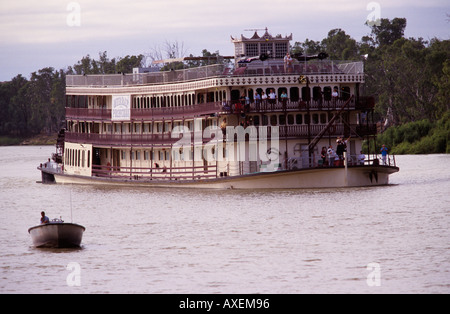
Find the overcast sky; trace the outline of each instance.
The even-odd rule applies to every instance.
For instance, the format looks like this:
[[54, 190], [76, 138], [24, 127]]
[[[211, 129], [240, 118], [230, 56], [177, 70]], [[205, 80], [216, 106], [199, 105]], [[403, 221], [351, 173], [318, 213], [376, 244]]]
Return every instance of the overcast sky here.
[[88, 54], [97, 60], [100, 51], [107, 51], [110, 58], [148, 53], [154, 47], [169, 41], [183, 42], [188, 54], [200, 55], [202, 48], [214, 52], [219, 50], [222, 55], [233, 55], [233, 47], [229, 36], [252, 35], [247, 29], [262, 29], [267, 27], [272, 35], [293, 35], [293, 42], [308, 39], [323, 40], [331, 29], [340, 28], [359, 42], [361, 37], [370, 33], [370, 28], [364, 25], [366, 20], [374, 15], [386, 18], [407, 17], [406, 37], [450, 39], [450, 0], [385, 0], [377, 1], [355, 0], [252, 0], [248, 1], [228, 0], [224, 1], [208, 0], [80, 0], [0, 0], [0, 81], [9, 80], [19, 74], [29, 78], [31, 73], [48, 66], [60, 69], [74, 64]]

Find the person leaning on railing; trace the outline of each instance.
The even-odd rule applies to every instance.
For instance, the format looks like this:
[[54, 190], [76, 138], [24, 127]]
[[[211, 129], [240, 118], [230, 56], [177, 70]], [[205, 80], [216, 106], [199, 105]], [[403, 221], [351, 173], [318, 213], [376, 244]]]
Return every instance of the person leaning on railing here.
[[361, 152], [360, 150], [360, 154], [358, 156], [358, 161], [360, 165], [364, 165], [365, 161], [365, 155], [362, 150]]
[[388, 152], [388, 150], [383, 143], [381, 150], [379, 151], [381, 152], [383, 165], [386, 165], [387, 164], [386, 161], [387, 156]]

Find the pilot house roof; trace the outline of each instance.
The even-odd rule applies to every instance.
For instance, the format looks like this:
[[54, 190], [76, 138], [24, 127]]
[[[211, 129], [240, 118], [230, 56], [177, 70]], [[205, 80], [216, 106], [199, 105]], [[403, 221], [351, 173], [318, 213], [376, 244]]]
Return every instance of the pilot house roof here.
[[292, 33], [288, 36], [284, 36], [280, 35], [273, 36], [269, 33], [266, 27], [264, 33], [261, 37], [256, 30], [252, 37], [249, 38], [242, 35], [242, 34], [238, 37], [235, 38], [231, 36], [231, 40], [235, 47], [235, 57], [236, 63], [242, 58], [257, 56], [261, 55], [263, 53], [269, 55], [270, 58], [283, 58], [289, 50], [289, 43], [292, 38]]
[[252, 37], [248, 38], [241, 34], [240, 37], [239, 37], [234, 38], [232, 35], [230, 40], [234, 43], [245, 42], [260, 42], [267, 41], [288, 42], [293, 39], [292, 38], [292, 33], [288, 36], [283, 36], [279, 34], [275, 36], [273, 36], [269, 33], [267, 28], [265, 28], [265, 33], [261, 36], [260, 37], [256, 29], [255, 32]]

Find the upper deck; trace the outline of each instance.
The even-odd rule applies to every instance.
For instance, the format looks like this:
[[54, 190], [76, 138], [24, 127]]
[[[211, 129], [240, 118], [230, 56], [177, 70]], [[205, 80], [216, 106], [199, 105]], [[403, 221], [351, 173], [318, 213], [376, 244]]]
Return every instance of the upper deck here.
[[[292, 66], [287, 68], [282, 60], [275, 59], [265, 61], [257, 61], [235, 68], [229, 65], [215, 65], [177, 70], [147, 73], [131, 74], [87, 75], [68, 75], [66, 79], [67, 93], [78, 92], [88, 89], [102, 89], [114, 88], [110, 92], [117, 91], [117, 88], [130, 87], [157, 86], [172, 84], [181, 84], [216, 79], [222, 80], [211, 82], [211, 84], [228, 85], [238, 85], [252, 82], [265, 83], [265, 81], [251, 80], [260, 77], [271, 77], [267, 83], [277, 81], [276, 76], [280, 78], [283, 83], [287, 82], [298, 83], [298, 77], [302, 75], [308, 76], [311, 83], [328, 82], [364, 82], [364, 71], [363, 62], [324, 60], [318, 60], [303, 62], [295, 61]], [[239, 78], [251, 78], [248, 80], [236, 80]], [[193, 88], [194, 85], [186, 85], [186, 88]]]

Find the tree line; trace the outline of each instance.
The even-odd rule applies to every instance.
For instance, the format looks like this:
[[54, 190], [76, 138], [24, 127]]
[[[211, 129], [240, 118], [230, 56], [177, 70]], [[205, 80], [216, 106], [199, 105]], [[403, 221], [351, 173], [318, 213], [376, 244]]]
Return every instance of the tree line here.
[[141, 66], [144, 59], [143, 55], [109, 59], [106, 52], [100, 52], [97, 60], [88, 55], [84, 57], [74, 65], [64, 69], [56, 70], [50, 66], [32, 73], [29, 80], [20, 74], [14, 77], [11, 81], [0, 83], [0, 136], [24, 138], [41, 133], [51, 134], [58, 132], [63, 123], [65, 114], [65, 101], [66, 75], [79, 74], [102, 74], [131, 73], [133, 68]]
[[[329, 30], [328, 36], [321, 41], [307, 39], [303, 42], [295, 42], [291, 47], [291, 53], [316, 54], [323, 51], [333, 60], [364, 60], [366, 80], [362, 94], [376, 97], [375, 117], [385, 126], [399, 127], [405, 124], [425, 121], [431, 125], [449, 125], [437, 122], [448, 116], [450, 97], [450, 40], [442, 40], [435, 38], [428, 41], [421, 38], [404, 38], [404, 32], [408, 21], [402, 17], [392, 19], [381, 19], [376, 25], [368, 26], [370, 33], [357, 41], [340, 29]], [[87, 55], [75, 64], [64, 69], [57, 70], [47, 67], [32, 73], [29, 79], [19, 74], [10, 81], [0, 83], [0, 135], [26, 137], [43, 132], [50, 133], [58, 131], [64, 118], [65, 76], [72, 74], [100, 74], [131, 73], [133, 68], [144, 66], [147, 59], [152, 60], [187, 56], [183, 44], [166, 42], [162, 47], [155, 46], [147, 55], [127, 56], [123, 58], [109, 58], [106, 51], [99, 53], [98, 60]], [[218, 61], [219, 51], [212, 53], [204, 49], [201, 55], [212, 59], [172, 64], [172, 68], [200, 66]], [[447, 128], [447, 144], [450, 132]]]

